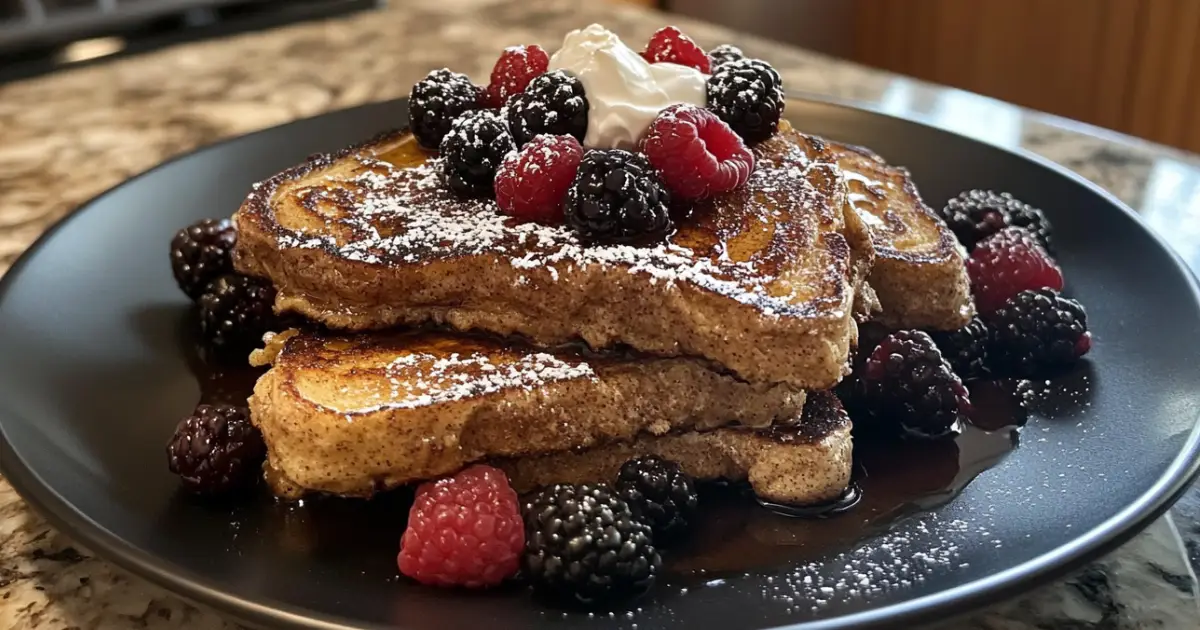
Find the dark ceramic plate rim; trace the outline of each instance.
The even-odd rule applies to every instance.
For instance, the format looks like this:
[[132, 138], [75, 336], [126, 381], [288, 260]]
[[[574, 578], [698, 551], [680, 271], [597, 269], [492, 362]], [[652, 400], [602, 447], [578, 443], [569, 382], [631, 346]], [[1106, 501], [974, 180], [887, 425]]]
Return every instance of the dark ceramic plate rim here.
[[[946, 619], [1016, 595], [1054, 579], [1120, 546], [1165, 512], [1200, 474], [1200, 423], [1197, 418], [1182, 449], [1153, 486], [1116, 515], [1066, 544], [1024, 563], [988, 577], [905, 602], [836, 618], [783, 626], [797, 630], [828, 630], [844, 628], [881, 628]], [[71, 505], [27, 466], [10, 445], [0, 418], [0, 470], [10, 483], [50, 524], [118, 566], [159, 585], [193, 603], [212, 608], [238, 621], [259, 626], [280, 626], [334, 630], [349, 628], [332, 618], [284, 604], [257, 603], [222, 590], [220, 585], [168, 564], [120, 539]], [[1031, 152], [986, 142], [946, 129], [918, 117], [907, 118], [882, 112], [866, 104], [804, 94], [803, 100], [933, 128], [997, 148], [1041, 166], [1090, 189], [1116, 209], [1132, 217], [1158, 246], [1167, 252], [1184, 277], [1194, 299], [1200, 302], [1200, 286], [1186, 264], [1155, 232], [1143, 225], [1139, 215], [1104, 189], [1064, 167]], [[55, 236], [56, 232], [98, 201], [117, 190], [154, 175], [159, 169], [195, 154], [302, 122], [298, 120], [214, 143], [174, 157], [111, 188], [80, 205], [47, 230], [22, 254], [0, 281], [0, 298], [4, 297], [17, 276], [39, 248]]]

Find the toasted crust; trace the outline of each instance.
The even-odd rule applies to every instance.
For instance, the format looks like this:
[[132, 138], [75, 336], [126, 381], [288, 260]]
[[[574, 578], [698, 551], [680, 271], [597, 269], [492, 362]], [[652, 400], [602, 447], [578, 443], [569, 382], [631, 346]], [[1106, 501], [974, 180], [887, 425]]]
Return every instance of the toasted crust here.
[[696, 208], [664, 245], [639, 247], [582, 245], [567, 228], [518, 223], [499, 214], [492, 202], [466, 202], [450, 196], [407, 134], [398, 132], [334, 155], [317, 157], [257, 185], [235, 216], [240, 235], [234, 258], [239, 271], [270, 278], [279, 290], [278, 309], [300, 313], [336, 329], [363, 330], [434, 321], [462, 330], [481, 329], [500, 334], [520, 334], [543, 346], [581, 338], [596, 349], [621, 344], [661, 356], [700, 356], [724, 366], [749, 381], [786, 383], [796, 388], [825, 389], [840, 381], [854, 330], [855, 266], [862, 272], [864, 257], [854, 259], [846, 237], [845, 186], [826, 142], [788, 130], [757, 146], [758, 166], [748, 185]]
[[268, 480], [278, 494], [293, 497], [309, 492], [362, 496], [410, 482], [452, 473], [468, 463], [490, 457], [535, 454], [631, 439], [640, 434], [660, 434], [696, 429], [706, 430], [732, 423], [761, 427], [800, 414], [806, 394], [783, 385], [749, 384], [713, 370], [702, 360], [681, 358], [630, 358], [594, 355], [573, 349], [536, 350], [515, 342], [426, 332], [395, 332], [342, 335], [292, 332], [272, 340], [253, 360], [273, 366], [258, 382], [249, 403], [253, 423], [261, 429], [268, 448]]
[[519, 492], [555, 483], [611, 482], [623, 463], [636, 456], [653, 454], [679, 463], [687, 473], [698, 479], [748, 480], [757, 496], [765, 500], [789, 504], [807, 504], [824, 502], [839, 497], [849, 484], [852, 471], [852, 444], [849, 419], [835, 396], [827, 392], [814, 392], [809, 395], [802, 418], [798, 423], [759, 429], [725, 428], [709, 431], [676, 433], [660, 436], [642, 436], [633, 441], [608, 444], [581, 451], [569, 451], [523, 458], [495, 460]]
[[874, 263], [868, 281], [877, 294], [881, 309], [875, 319], [890, 328], [957, 329], [966, 324], [974, 313], [963, 255], [952, 233], [922, 200], [907, 170], [889, 165], [873, 152], [860, 147], [830, 143], [847, 182], [848, 202], [862, 222], [874, 252]]

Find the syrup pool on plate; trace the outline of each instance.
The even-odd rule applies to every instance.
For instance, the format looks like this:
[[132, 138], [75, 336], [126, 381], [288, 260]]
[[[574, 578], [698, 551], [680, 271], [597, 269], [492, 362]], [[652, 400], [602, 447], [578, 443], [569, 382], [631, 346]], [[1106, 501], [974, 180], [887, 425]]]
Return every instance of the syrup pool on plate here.
[[[805, 519], [760, 505], [744, 484], [707, 483], [701, 485], [701, 507], [694, 532], [666, 556], [666, 580], [683, 585], [810, 562], [853, 548], [859, 543], [888, 531], [900, 519], [951, 501], [980, 473], [1000, 462], [1018, 444], [1018, 427], [1024, 423], [1023, 409], [1014, 402], [1013, 387], [977, 382], [971, 389], [981, 413], [956, 438], [933, 441], [855, 439], [855, 485], [860, 497], [850, 508], [833, 502], [827, 510], [801, 509]], [[246, 507], [237, 509], [241, 519], [259, 523], [259, 529], [282, 528], [278, 534], [262, 531], [267, 538], [301, 553], [339, 554], [364, 558], [364, 568], [386, 580], [394, 577], [394, 564], [380, 563], [377, 558], [388, 558], [397, 543], [412, 493], [401, 488], [370, 500], [329, 498], [308, 499], [296, 504], [277, 503], [265, 490]], [[262, 369], [206, 361], [193, 344], [188, 356], [202, 393], [200, 402], [245, 404]]]

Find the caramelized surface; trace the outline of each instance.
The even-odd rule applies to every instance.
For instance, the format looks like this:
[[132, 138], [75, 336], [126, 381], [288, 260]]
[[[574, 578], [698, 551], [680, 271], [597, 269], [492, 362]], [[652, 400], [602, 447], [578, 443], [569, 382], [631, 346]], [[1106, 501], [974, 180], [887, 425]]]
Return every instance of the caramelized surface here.
[[849, 290], [845, 282], [849, 256], [843, 241], [828, 244], [823, 237], [843, 229], [839, 183], [832, 154], [822, 141], [791, 131], [759, 144], [755, 149], [759, 162], [747, 186], [686, 210], [691, 215], [677, 220], [677, 228], [664, 244], [652, 247], [584, 245], [565, 227], [521, 223], [499, 213], [493, 202], [458, 199], [441, 185], [436, 169], [408, 134], [393, 135], [309, 175], [280, 183], [270, 201], [281, 247], [324, 249], [347, 259], [384, 267], [419, 264], [477, 255], [498, 255], [520, 268], [553, 267], [560, 272], [574, 265], [624, 266], [658, 280], [687, 282], [775, 313], [811, 314], [843, 306]]
[[906, 169], [889, 165], [873, 153], [863, 148], [832, 143], [831, 147], [843, 172], [847, 188], [848, 201], [867, 228], [877, 255], [913, 259], [944, 259], [947, 255], [944, 233], [945, 229], [922, 200]]
[[596, 357], [586, 358], [575, 349], [565, 348], [549, 352], [535, 350], [517, 341], [503, 341], [482, 337], [454, 336], [436, 332], [420, 331], [336, 336], [299, 334], [287, 341], [285, 364], [297, 377], [291, 381], [297, 395], [319, 406], [346, 413], [367, 413], [386, 408], [399, 409], [429, 406], [502, 392], [509, 389], [529, 390], [557, 381], [594, 378], [593, 363], [612, 363], [613, 359]]
[[907, 170], [889, 165], [871, 151], [860, 147], [831, 144], [847, 186], [847, 202], [865, 231], [875, 258], [868, 280], [877, 295], [881, 309], [874, 319], [891, 328], [917, 328], [929, 330], [955, 330], [966, 324], [974, 312], [963, 255], [952, 233], [922, 200]]

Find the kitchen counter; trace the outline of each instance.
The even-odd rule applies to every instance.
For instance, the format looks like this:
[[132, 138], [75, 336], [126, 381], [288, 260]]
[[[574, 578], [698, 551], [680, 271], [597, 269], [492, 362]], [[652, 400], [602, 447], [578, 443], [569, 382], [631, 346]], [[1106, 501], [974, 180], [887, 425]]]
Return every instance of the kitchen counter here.
[[[601, 21], [631, 41], [641, 41], [666, 21], [678, 23], [706, 46], [729, 41], [776, 64], [790, 92], [857, 101], [884, 112], [918, 119], [997, 144], [1027, 149], [1067, 166], [1107, 189], [1139, 212], [1195, 269], [1200, 266], [1200, 162], [1193, 156], [954, 90], [940, 88], [705, 25], [616, 4], [570, 0], [416, 0], [353, 16], [187, 45], [0, 86], [0, 273], [54, 221], [96, 194], [168, 158], [218, 140], [335, 109], [406, 95], [412, 83], [433, 67], [449, 66], [484, 81], [500, 48], [534, 42], [553, 50], [566, 30]], [[233, 628], [232, 624], [118, 570], [47, 526], [0, 478], [0, 629]], [[1188, 550], [1200, 550], [1200, 500], [1192, 493], [1173, 511], [1183, 536], [1166, 516], [1116, 552], [1067, 579], [949, 626], [982, 629], [1195, 629], [1200, 611]]]

